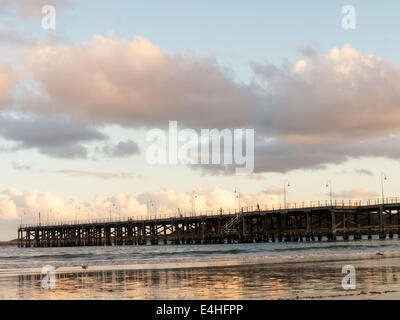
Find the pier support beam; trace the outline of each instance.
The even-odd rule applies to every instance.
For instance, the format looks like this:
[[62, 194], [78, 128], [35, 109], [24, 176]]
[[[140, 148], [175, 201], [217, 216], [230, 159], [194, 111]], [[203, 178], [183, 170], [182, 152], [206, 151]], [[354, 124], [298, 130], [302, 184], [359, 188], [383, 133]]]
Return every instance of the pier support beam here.
[[330, 211], [331, 215], [331, 240], [336, 240], [336, 223], [335, 214], [335, 210], [331, 209]]

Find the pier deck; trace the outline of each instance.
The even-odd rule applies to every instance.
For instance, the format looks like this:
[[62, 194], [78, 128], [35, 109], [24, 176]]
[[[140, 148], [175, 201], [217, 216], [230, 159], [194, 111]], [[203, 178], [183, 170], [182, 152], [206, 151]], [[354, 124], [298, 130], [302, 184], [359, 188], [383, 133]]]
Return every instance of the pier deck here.
[[238, 242], [242, 243], [288, 241], [315, 241], [324, 239], [336, 240], [338, 235], [345, 240], [359, 240], [363, 236], [371, 239], [373, 235], [379, 235], [379, 239], [392, 238], [400, 233], [400, 198], [391, 198], [381, 202], [377, 201], [371, 202], [352, 201], [328, 203], [313, 202], [292, 204], [283, 209], [282, 206], [248, 207], [241, 208], [240, 212], [224, 212], [223, 210], [190, 216], [179, 216], [134, 217], [115, 220], [106, 219], [90, 221], [63, 222], [31, 225], [21, 225], [18, 230], [18, 247], [101, 246], [110, 245], [206, 244]]

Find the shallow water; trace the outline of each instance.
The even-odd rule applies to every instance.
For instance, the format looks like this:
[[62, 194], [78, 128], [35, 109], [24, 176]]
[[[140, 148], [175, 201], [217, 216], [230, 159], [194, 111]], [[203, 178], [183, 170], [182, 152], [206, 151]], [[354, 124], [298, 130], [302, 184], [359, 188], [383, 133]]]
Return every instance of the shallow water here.
[[[374, 240], [301, 243], [269, 243], [212, 245], [154, 246], [87, 247], [65, 248], [35, 248], [21, 249], [13, 247], [0, 247], [0, 299], [280, 299], [340, 297], [358, 298], [360, 294], [372, 297], [390, 292], [396, 295], [400, 290], [400, 239], [384, 240]], [[342, 288], [342, 267], [349, 264], [356, 268], [356, 289], [348, 291]], [[41, 268], [47, 264], [56, 267], [56, 287], [52, 290], [43, 290]], [[82, 269], [82, 265], [88, 266], [86, 270]]]

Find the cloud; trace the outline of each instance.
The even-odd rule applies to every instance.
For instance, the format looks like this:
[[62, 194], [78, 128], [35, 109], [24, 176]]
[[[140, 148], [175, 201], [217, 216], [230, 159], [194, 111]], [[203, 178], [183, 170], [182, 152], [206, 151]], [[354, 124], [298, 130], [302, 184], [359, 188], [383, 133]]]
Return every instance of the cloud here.
[[133, 39], [117, 39], [113, 34], [107, 37], [96, 35], [88, 42], [78, 45], [51, 45], [42, 43], [26, 48], [23, 62], [24, 66], [33, 76], [47, 98], [34, 105], [35, 109], [44, 112], [67, 112], [88, 121], [93, 121], [131, 125], [166, 125], [167, 118], [182, 121], [187, 125], [194, 126], [205, 125], [218, 127], [244, 124], [248, 113], [246, 107], [250, 97], [248, 88], [232, 81], [230, 71], [221, 68], [213, 57], [199, 57], [192, 52], [170, 55], [146, 39], [138, 36]]
[[374, 55], [364, 55], [349, 45], [345, 45], [340, 49], [335, 47], [326, 55], [320, 55], [299, 61], [289, 70], [272, 68], [264, 65], [256, 65], [254, 69], [260, 84], [267, 94], [265, 101], [256, 108], [254, 121], [265, 128], [264, 132], [290, 141], [306, 143], [330, 142], [339, 140], [344, 138], [348, 141], [369, 138], [388, 134], [400, 130], [400, 125], [397, 120], [400, 115], [400, 111], [397, 106], [400, 101], [400, 68], [393, 64]]
[[374, 175], [370, 170], [359, 168], [361, 169], [357, 169], [353, 170], [356, 171], [354, 172], [360, 175], [374, 176], [372, 175]]
[[314, 59], [317, 58], [318, 54], [314, 48], [307, 46], [301, 45], [300, 47], [299, 45], [298, 51], [304, 56], [308, 58]]
[[22, 45], [33, 44], [33, 42], [31, 38], [29, 38], [22, 34], [16, 32], [12, 30], [7, 29], [1, 26], [0, 27], [0, 42], [2, 43], [14, 45]]
[[359, 168], [357, 168], [351, 171], [347, 170], [343, 170], [337, 173], [344, 174], [353, 174], [369, 176], [373, 176], [374, 174], [373, 172], [367, 169]]
[[107, 139], [104, 135], [91, 126], [78, 123], [64, 117], [39, 117], [32, 115], [19, 116], [2, 114], [0, 117], [0, 135], [6, 139], [15, 142], [17, 149], [25, 149], [36, 148], [40, 153], [54, 157], [63, 158], [87, 158], [87, 149], [79, 143]]
[[264, 180], [266, 178], [261, 174], [256, 174], [255, 173], [248, 175], [247, 178], [258, 181]]
[[[191, 213], [191, 193], [165, 189], [153, 192], [136, 195], [117, 194], [112, 197], [107, 197], [103, 195], [96, 195], [91, 203], [83, 203], [75, 199], [66, 200], [59, 196], [50, 192], [20, 191], [14, 188], [7, 188], [0, 198], [0, 219], [5, 220], [19, 219], [23, 215], [23, 223], [34, 223], [38, 221], [38, 215], [40, 211], [42, 221], [46, 221], [48, 216], [50, 220], [74, 220], [76, 215], [78, 219], [98, 218], [109, 218], [110, 212], [114, 218], [120, 214], [125, 217], [142, 216], [147, 216], [147, 200], [152, 199], [154, 205], [149, 207], [151, 214], [177, 214], [179, 208], [181, 213]], [[238, 201], [233, 192], [217, 187], [209, 189], [196, 189], [197, 196], [195, 204], [195, 212], [225, 209], [230, 209], [233, 213], [238, 207]], [[263, 192], [255, 194], [242, 194], [242, 206], [268, 205], [277, 202], [277, 197]]]
[[39, 35], [17, 32], [6, 27], [0, 25], [0, 44], [7, 45], [3, 47], [3, 55], [6, 55], [11, 58], [15, 58], [17, 51], [8, 50], [9, 52], [5, 51], [4, 48], [10, 49], [9, 45], [10, 46], [18, 47], [31, 46], [39, 42], [44, 42], [48, 44], [52, 44], [67, 43], [71, 41], [68, 38], [64, 36], [46, 32], [47, 33], [40, 33]]
[[0, 106], [3, 107], [8, 106], [8, 105], [10, 101], [10, 96], [12, 88], [13, 88], [17, 81], [17, 74], [8, 63], [0, 62]]
[[118, 144], [114, 145], [107, 145], [103, 147], [102, 152], [108, 156], [111, 157], [126, 157], [139, 154], [140, 153], [138, 144], [135, 142], [131, 140], [126, 140], [128, 141], [120, 141]]
[[0, 199], [0, 217], [1, 219], [10, 220], [15, 220], [19, 218], [19, 216], [17, 212], [17, 208], [15, 204], [12, 200], [8, 199]]
[[[384, 157], [392, 159], [400, 159], [400, 149], [392, 146], [400, 145], [400, 135], [392, 135], [385, 138], [349, 141], [343, 140], [339, 142], [323, 143], [302, 143], [290, 141], [284, 141], [277, 139], [266, 139], [262, 137], [257, 138], [255, 143], [254, 162], [254, 173], [273, 172], [285, 173], [292, 170], [320, 170], [325, 169], [328, 164], [340, 164], [345, 162], [350, 159], [372, 157]], [[190, 167], [211, 174], [220, 174], [231, 175], [235, 173], [236, 164], [230, 165], [193, 165]]]
[[60, 170], [55, 172], [60, 173], [68, 175], [75, 177], [94, 177], [107, 180], [112, 179], [132, 179], [143, 178], [140, 176], [134, 175], [133, 173], [125, 172], [116, 173], [104, 172], [95, 172], [80, 170]]
[[368, 189], [362, 188], [353, 188], [355, 189], [348, 190], [344, 190], [338, 193], [334, 193], [335, 198], [346, 199], [351, 199], [355, 200], [358, 199], [363, 199], [374, 198], [378, 196], [378, 193], [375, 192]]
[[267, 194], [274, 195], [280, 195], [284, 194], [284, 189], [279, 187], [273, 186], [269, 186], [271, 187], [266, 188], [263, 192]]
[[27, 171], [32, 169], [32, 167], [28, 165], [19, 164], [14, 162], [12, 163], [12, 167], [14, 170], [21, 171]]
[[[42, 221], [46, 220], [48, 214], [50, 220], [74, 220], [76, 215], [78, 219], [91, 219], [109, 218], [110, 212], [114, 218], [120, 214], [124, 217], [147, 217], [147, 201], [152, 200], [153, 205], [149, 206], [150, 215], [159, 214], [174, 215], [180, 212], [190, 214], [191, 210], [191, 192], [186, 192], [166, 189], [134, 195], [119, 193], [111, 197], [97, 194], [91, 202], [86, 203], [73, 199], [66, 200], [59, 196], [50, 192], [23, 191], [10, 187], [0, 195], [0, 219], [7, 220], [19, 219], [25, 211], [23, 218], [25, 222], [37, 222], [39, 212], [41, 212]], [[234, 212], [238, 210], [238, 200], [232, 190], [226, 190], [219, 187], [206, 189], [201, 188], [196, 190], [195, 207], [196, 213], [213, 210], [215, 212], [221, 208]], [[273, 186], [254, 194], [241, 193], [241, 206], [246, 207], [260, 205], [261, 209], [264, 205], [277, 205], [281, 203], [282, 188]], [[338, 199], [370, 199], [377, 196], [376, 192], [363, 188], [356, 188], [349, 190], [344, 190], [333, 195]]]
[[9, 188], [3, 192], [3, 198], [0, 198], [0, 219], [10, 220], [14, 219], [18, 219], [22, 216], [24, 222], [37, 222], [39, 211], [44, 221], [47, 214], [50, 214], [51, 209], [53, 212], [53, 219], [56, 217], [57, 213], [65, 213], [65, 218], [70, 219], [73, 215], [74, 211], [74, 207], [78, 202], [74, 200], [68, 202], [64, 201], [61, 197], [49, 192], [39, 193], [35, 191], [28, 191], [22, 192], [14, 188]]
[[[28, 95], [24, 108], [45, 114], [66, 113], [89, 123], [109, 123], [135, 127], [167, 126], [169, 120], [175, 120], [189, 128], [254, 128], [257, 136], [255, 155], [255, 173], [268, 172], [285, 172], [298, 169], [323, 169], [329, 164], [340, 164], [352, 158], [369, 157], [384, 157], [399, 159], [400, 153], [390, 144], [399, 142], [397, 136], [400, 131], [400, 67], [374, 55], [362, 53], [348, 45], [330, 50], [328, 54], [319, 54], [315, 50], [304, 47], [299, 49], [306, 57], [290, 67], [281, 67], [265, 64], [253, 64], [254, 77], [252, 82], [245, 84], [235, 82], [231, 71], [220, 66], [215, 58], [198, 56], [191, 52], [183, 54], [169, 54], [143, 37], [131, 39], [119, 39], [112, 33], [107, 36], [96, 35], [87, 42], [80, 44], [65, 44], [51, 45], [42, 43], [25, 48], [23, 65], [42, 91], [41, 97]], [[233, 174], [235, 166], [191, 166], [213, 174]]]
[[15, 15], [19, 17], [33, 19], [38, 20], [42, 18], [42, 7], [46, 5], [50, 5], [54, 6], [58, 10], [63, 9], [67, 6], [72, 4], [73, 0], [19, 0], [18, 1], [12, 0], [0, 0], [0, 13], [11, 15]]

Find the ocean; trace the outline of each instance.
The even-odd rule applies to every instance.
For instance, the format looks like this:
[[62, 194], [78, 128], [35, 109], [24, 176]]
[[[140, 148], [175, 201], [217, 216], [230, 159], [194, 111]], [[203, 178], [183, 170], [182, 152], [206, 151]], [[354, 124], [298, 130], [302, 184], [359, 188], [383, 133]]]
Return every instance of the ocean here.
[[[338, 299], [345, 298], [349, 299], [391, 297], [400, 299], [400, 239], [380, 240], [301, 242], [195, 245], [177, 245], [41, 248], [18, 248], [14, 246], [0, 246], [0, 299]], [[342, 284], [343, 279], [347, 274], [342, 271], [345, 265], [355, 266], [355, 288], [345, 289]], [[55, 270], [54, 287], [50, 288], [42, 286], [45, 274], [42, 270], [46, 265]]]

